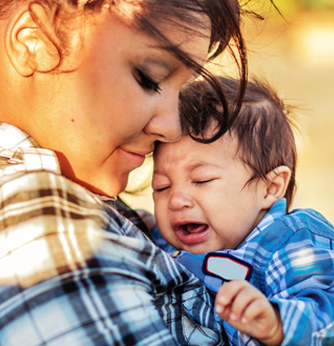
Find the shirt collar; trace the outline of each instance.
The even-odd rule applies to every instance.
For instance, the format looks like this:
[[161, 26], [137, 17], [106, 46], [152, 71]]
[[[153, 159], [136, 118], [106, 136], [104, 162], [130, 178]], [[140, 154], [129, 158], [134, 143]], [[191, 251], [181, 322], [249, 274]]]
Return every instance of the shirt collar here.
[[15, 126], [8, 124], [4, 122], [0, 122], [0, 156], [10, 158], [14, 155], [13, 154], [19, 147], [24, 148], [35, 147], [39, 148], [39, 146], [35, 140], [28, 134]]
[[287, 205], [286, 198], [281, 198], [274, 203], [268, 212], [253, 231], [251, 233], [247, 238], [246, 241], [247, 242], [257, 235], [273, 223], [282, 217], [286, 215], [286, 207]]
[[[9, 163], [20, 163], [22, 160], [22, 154], [17, 152], [20, 147], [22, 152], [22, 148], [41, 148], [38, 144], [29, 134], [15, 126], [4, 122], [0, 122], [0, 156], [10, 160]], [[117, 197], [111, 197], [95, 194], [99, 199], [105, 202], [108, 201], [115, 201]], [[47, 151], [42, 149], [38, 152], [40, 157], [44, 156], [50, 156], [51, 151]], [[54, 166], [56, 160], [52, 160], [54, 164], [49, 168], [58, 173], [59, 169]], [[43, 163], [45, 168], [45, 161], [44, 163]], [[27, 150], [23, 150], [24, 152]], [[21, 157], [18, 159], [17, 157]]]
[[57, 174], [61, 174], [57, 157], [55, 153], [51, 150], [40, 148], [36, 141], [27, 133], [12, 125], [6, 123], [0, 122], [0, 163], [1, 168], [0, 172], [0, 176], [12, 174], [17, 172], [46, 171], [52, 172]]

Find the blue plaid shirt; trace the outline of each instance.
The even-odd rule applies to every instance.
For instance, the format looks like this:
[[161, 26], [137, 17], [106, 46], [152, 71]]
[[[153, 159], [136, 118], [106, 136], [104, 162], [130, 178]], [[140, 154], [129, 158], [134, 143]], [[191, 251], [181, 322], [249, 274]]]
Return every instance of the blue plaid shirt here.
[[114, 345], [120, 346], [139, 345], [143, 346], [202, 345], [224, 345], [222, 338], [222, 326], [213, 311], [212, 300], [204, 285], [192, 274], [149, 241], [135, 226], [95, 195], [61, 175], [56, 156], [52, 151], [39, 148], [31, 137], [13, 126], [0, 122], [0, 346], [73, 346]]
[[[286, 214], [286, 199], [279, 199], [254, 230], [236, 250], [223, 250], [218, 253], [236, 258], [249, 264], [252, 269], [252, 274], [249, 281], [267, 296], [270, 301], [278, 305], [283, 323], [284, 337], [283, 345], [298, 345], [302, 346], [317, 345], [334, 345], [334, 227], [314, 210], [302, 209]], [[214, 276], [204, 274], [202, 269], [205, 265], [204, 261], [208, 254], [195, 255], [181, 250], [178, 256], [174, 253], [177, 261], [185, 266], [203, 281], [212, 292], [216, 293], [224, 280]], [[262, 345], [259, 341], [251, 338], [247, 335], [240, 332], [223, 322], [227, 334], [232, 345]], [[163, 245], [160, 238], [157, 242]]]

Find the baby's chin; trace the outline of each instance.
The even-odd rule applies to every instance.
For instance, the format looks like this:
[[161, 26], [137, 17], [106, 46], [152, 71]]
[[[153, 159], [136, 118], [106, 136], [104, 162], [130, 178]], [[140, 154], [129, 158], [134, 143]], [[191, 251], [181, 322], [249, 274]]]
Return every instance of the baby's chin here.
[[197, 244], [193, 246], [183, 246], [182, 250], [189, 252], [195, 255], [205, 254], [205, 253], [218, 251], [221, 250], [216, 247], [208, 246], [204, 244]]

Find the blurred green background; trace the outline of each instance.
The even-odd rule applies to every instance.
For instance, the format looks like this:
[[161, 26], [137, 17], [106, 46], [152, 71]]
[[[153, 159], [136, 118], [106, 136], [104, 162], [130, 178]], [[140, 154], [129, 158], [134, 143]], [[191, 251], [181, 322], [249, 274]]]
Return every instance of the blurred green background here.
[[[284, 19], [274, 10], [269, 0], [253, 0], [247, 7], [261, 14], [267, 19], [259, 21], [252, 17], [243, 19], [243, 30], [249, 50], [249, 56], [250, 76], [265, 77], [285, 101], [300, 108], [295, 114], [299, 131], [296, 134], [299, 159], [297, 170], [297, 192], [294, 203], [294, 208], [305, 207], [315, 208], [334, 224], [334, 68], [334, 0], [276, 0], [275, 3], [283, 15]], [[151, 189], [147, 188], [135, 195], [124, 194], [123, 197], [131, 206], [152, 211]], [[144, 183], [149, 183], [151, 166], [151, 160], [147, 160], [145, 166], [133, 173], [129, 186], [133, 188]], [[219, 73], [233, 75], [235, 67], [227, 55], [213, 68]]]

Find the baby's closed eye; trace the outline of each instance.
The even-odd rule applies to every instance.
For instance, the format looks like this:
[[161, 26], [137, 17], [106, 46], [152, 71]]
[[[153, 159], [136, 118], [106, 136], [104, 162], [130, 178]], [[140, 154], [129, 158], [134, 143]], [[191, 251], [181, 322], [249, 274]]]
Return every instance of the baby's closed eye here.
[[212, 178], [208, 179], [204, 179], [194, 180], [193, 183], [194, 185], [199, 186], [204, 186], [209, 184], [217, 179], [218, 178]]
[[154, 194], [158, 194], [166, 191], [171, 187], [169, 186], [165, 186], [161, 187], [156, 187], [158, 188], [153, 187], [153, 192]]

